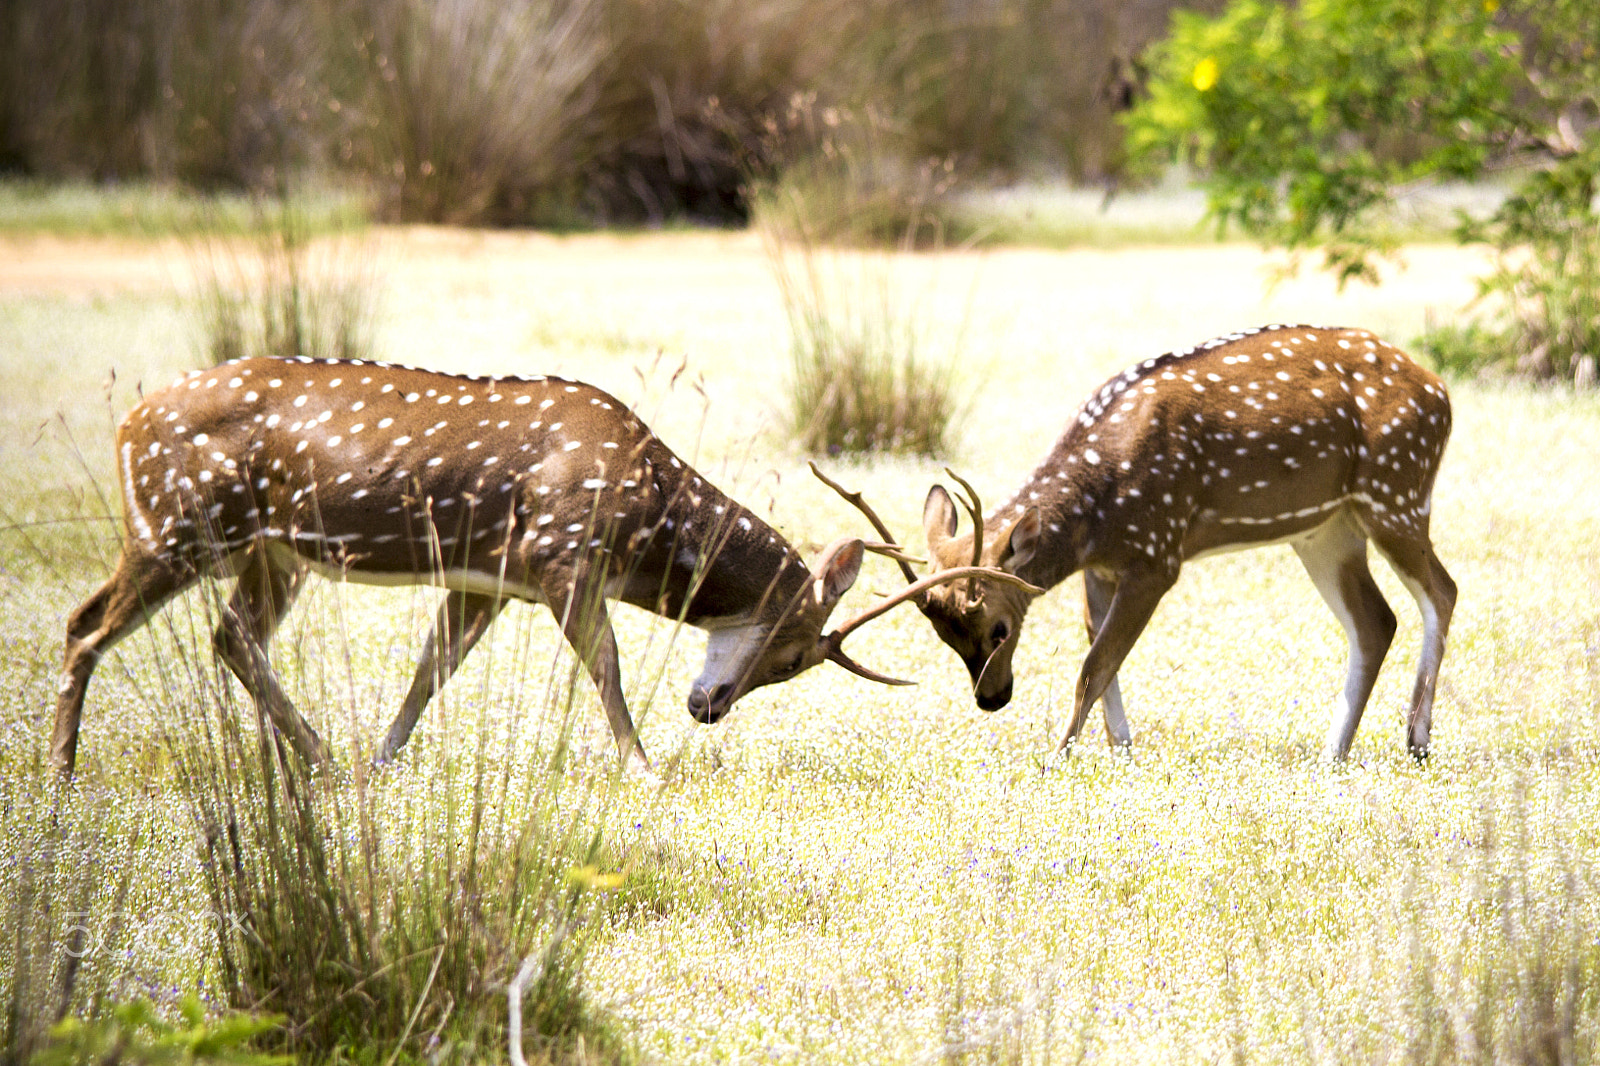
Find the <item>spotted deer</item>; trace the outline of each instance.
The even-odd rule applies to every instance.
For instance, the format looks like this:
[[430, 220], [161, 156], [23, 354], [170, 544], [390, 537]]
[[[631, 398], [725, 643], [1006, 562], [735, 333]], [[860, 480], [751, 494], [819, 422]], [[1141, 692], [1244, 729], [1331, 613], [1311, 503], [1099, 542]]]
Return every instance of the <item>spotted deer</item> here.
[[[947, 490], [935, 484], [926, 498], [923, 523], [934, 570], [980, 562], [1049, 589], [1082, 570], [1090, 648], [1076, 685], [1073, 715], [1059, 749], [1070, 752], [1093, 704], [1103, 699], [1107, 739], [1116, 747], [1132, 742], [1117, 681], [1118, 670], [1185, 562], [1208, 554], [1288, 542], [1348, 636], [1347, 678], [1323, 751], [1330, 760], [1345, 758], [1396, 628], [1396, 620], [1367, 567], [1369, 538], [1416, 600], [1423, 619], [1423, 647], [1407, 720], [1406, 743], [1419, 759], [1428, 752], [1434, 691], [1457, 590], [1429, 541], [1433, 484], [1452, 424], [1449, 400], [1439, 379], [1366, 330], [1277, 325], [1245, 331], [1140, 362], [1105, 383], [1084, 404], [1051, 451], [1012, 498], [986, 517], [972, 487], [960, 481], [974, 530], [957, 536], [957, 510]], [[1011, 661], [1032, 596], [1019, 588], [978, 577], [934, 588], [916, 600], [938, 634], [966, 662], [979, 708], [994, 710], [1007, 705], [1014, 689]]]
[[[828, 614], [856, 579], [866, 549], [894, 554], [893, 547], [844, 537], [824, 550], [813, 568], [773, 528], [701, 477], [619, 401], [594, 386], [558, 378], [459, 376], [362, 361], [254, 358], [191, 374], [139, 402], [119, 426], [115, 442], [125, 530], [121, 554], [109, 579], [71, 614], [50, 759], [61, 772], [72, 773], [87, 685], [99, 658], [170, 599], [205, 576], [238, 578], [213, 640], [219, 653], [281, 735], [310, 763], [328, 759], [327, 746], [293, 706], [271, 669], [264, 648], [311, 570], [339, 580], [382, 585], [434, 584], [448, 589], [408, 693], [376, 756], [387, 761], [406, 743], [422, 711], [510, 599], [546, 604], [593, 679], [624, 766], [632, 754], [649, 765], [625, 702], [605, 600], [610, 597], [709, 630], [705, 667], [687, 699], [696, 720], [715, 723], [752, 688], [788, 679], [826, 659], [872, 680], [899, 684], [854, 662], [841, 643], [866, 617], [824, 634]], [[899, 596], [866, 612], [872, 617], [906, 598]]]

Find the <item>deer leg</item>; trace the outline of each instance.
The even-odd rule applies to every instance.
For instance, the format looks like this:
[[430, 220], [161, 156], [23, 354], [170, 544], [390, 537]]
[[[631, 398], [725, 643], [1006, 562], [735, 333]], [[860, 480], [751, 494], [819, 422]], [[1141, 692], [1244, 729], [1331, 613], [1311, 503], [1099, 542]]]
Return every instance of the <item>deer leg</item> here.
[[[1085, 598], [1085, 624], [1092, 645], [1102, 626], [1116, 588], [1115, 584], [1086, 570], [1084, 576]], [[1113, 674], [1102, 698], [1105, 726], [1108, 742], [1112, 747], [1131, 748], [1131, 735], [1127, 723], [1117, 675]]]
[[1125, 658], [1150, 620], [1159, 601], [1172, 584], [1173, 579], [1163, 574], [1125, 574], [1117, 584], [1106, 612], [1083, 665], [1077, 685], [1073, 718], [1059, 748], [1064, 751], [1073, 747], [1091, 706], [1105, 694]]
[[298, 567], [284, 567], [273, 562], [260, 544], [252, 549], [212, 639], [217, 653], [249, 692], [258, 709], [306, 762], [315, 766], [329, 761], [330, 755], [324, 742], [293, 706], [271, 666], [265, 648], [300, 589], [305, 571]]
[[505, 601], [502, 596], [447, 592], [432, 631], [426, 641], [412, 685], [374, 760], [377, 764], [389, 762], [406, 743], [426, 705], [444, 685], [496, 618]]
[[148, 553], [126, 546], [108, 580], [73, 612], [68, 623], [49, 762], [67, 778], [73, 774], [82, 710], [88, 682], [100, 658], [116, 643], [139, 628], [167, 600], [198, 580], [193, 571], [180, 571]]
[[1345, 759], [1396, 629], [1396, 619], [1371, 574], [1366, 560], [1366, 535], [1348, 516], [1343, 513], [1292, 545], [1320, 594], [1345, 631], [1350, 646], [1346, 682], [1324, 745], [1323, 757], [1331, 762]]
[[1420, 759], [1427, 757], [1430, 743], [1432, 709], [1438, 672], [1442, 662], [1447, 634], [1457, 597], [1457, 586], [1429, 544], [1375, 535], [1374, 540], [1417, 603], [1423, 622], [1423, 643], [1407, 721], [1407, 746], [1412, 755]]
[[646, 769], [650, 769], [650, 762], [639, 740], [623, 694], [618, 651], [601, 587], [579, 578], [558, 591], [546, 584], [546, 593], [567, 640], [587, 669], [596, 686], [618, 750], [620, 764], [625, 767], [631, 755], [637, 756]]

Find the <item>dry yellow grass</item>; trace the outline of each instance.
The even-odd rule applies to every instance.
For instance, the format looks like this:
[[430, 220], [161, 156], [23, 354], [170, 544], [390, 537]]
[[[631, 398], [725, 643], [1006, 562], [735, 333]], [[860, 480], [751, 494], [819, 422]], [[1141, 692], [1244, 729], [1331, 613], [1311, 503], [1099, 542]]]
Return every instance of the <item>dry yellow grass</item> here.
[[[1063, 727], [1085, 645], [1075, 581], [1036, 605], [1022, 639], [1013, 704], [993, 716], [973, 708], [960, 664], [909, 610], [852, 638], [858, 659], [921, 684], [885, 691], [826, 667], [747, 698], [721, 727], [696, 727], [681, 709], [703, 642], [630, 611], [619, 619], [625, 674], [664, 784], [623, 778], [606, 814], [609, 857], [629, 870], [590, 959], [589, 992], [625, 1022], [647, 1061], [1185, 1061], [1460, 1061], [1505, 1045], [1520, 978], [1577, 953], [1595, 973], [1600, 911], [1595, 853], [1600, 794], [1600, 403], [1508, 385], [1454, 384], [1456, 427], [1435, 495], [1434, 540], [1462, 590], [1436, 708], [1432, 763], [1408, 761], [1399, 723], [1421, 632], [1411, 600], [1380, 564], [1374, 567], [1402, 625], [1347, 767], [1328, 769], [1314, 757], [1343, 674], [1344, 638], [1286, 547], [1200, 562], [1167, 598], [1122, 674], [1137, 748], [1126, 760], [1092, 750], [1048, 776], [1038, 766]], [[557, 373], [593, 381], [633, 403], [674, 447], [802, 545], [863, 529], [775, 432], [787, 342], [782, 309], [756, 237], [721, 233], [568, 238], [411, 229], [378, 234], [373, 253], [382, 285], [378, 348], [386, 359], [454, 370]], [[1468, 300], [1480, 262], [1455, 248], [1419, 247], [1381, 289], [1340, 292], [1317, 274], [1266, 287], [1270, 257], [1243, 246], [922, 255], [896, 265], [927, 316], [966, 317], [973, 412], [951, 461], [993, 504], [1022, 479], [1090, 388], [1127, 363], [1237, 328], [1277, 320], [1368, 326], [1399, 344]], [[0, 250], [0, 492], [8, 523], [80, 515], [88, 485], [112, 485], [109, 428], [140, 382], [162, 382], [191, 359], [186, 319], [167, 287], [184, 266], [115, 248], [114, 270], [92, 242], [55, 242], [49, 270], [20, 245]], [[426, 596], [318, 586], [297, 608], [276, 655], [310, 714], [337, 736], [375, 735], [402, 693], [429, 608]], [[110, 550], [109, 529], [73, 525], [0, 530], [7, 658], [0, 670], [0, 778], [25, 778], [47, 733], [61, 625]], [[485, 719], [533, 744], [559, 639], [544, 614], [513, 611], [423, 721], [415, 745], [469, 747]], [[119, 805], [158, 809], [160, 701], [156, 661], [177, 635], [136, 639], [96, 677], [85, 717], [85, 776]], [[140, 815], [167, 826], [135, 861], [169, 873], [165, 888], [136, 893], [142, 930], [125, 970], [155, 988], [194, 982], [207, 958], [181, 813]], [[901, 460], [837, 467], [916, 548], [922, 498], [939, 465]], [[605, 771], [611, 743], [587, 687], [579, 685], [577, 776]], [[897, 582], [885, 565], [868, 571], [846, 609]], [[1574, 1028], [1595, 1048], [1593, 990]]]

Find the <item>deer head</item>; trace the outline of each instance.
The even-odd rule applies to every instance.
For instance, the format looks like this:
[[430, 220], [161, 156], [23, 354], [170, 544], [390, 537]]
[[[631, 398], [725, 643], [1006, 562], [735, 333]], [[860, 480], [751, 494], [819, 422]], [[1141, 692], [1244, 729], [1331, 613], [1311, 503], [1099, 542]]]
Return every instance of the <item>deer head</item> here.
[[[971, 676], [975, 699], [979, 707], [990, 712], [1005, 706], [1011, 698], [1013, 687], [1011, 660], [1026, 612], [1037, 592], [1012, 583], [979, 578], [948, 584], [930, 591], [918, 605], [942, 640], [960, 655]], [[1037, 509], [1030, 508], [1004, 525], [985, 545], [982, 510], [976, 495], [965, 482], [960, 482], [968, 494], [965, 502], [974, 526], [970, 533], [957, 536], [957, 512], [948, 492], [941, 486], [932, 486], [924, 505], [924, 530], [935, 573], [949, 570], [970, 559], [970, 564], [1013, 576], [1034, 557], [1039, 542], [1040, 520]]]
[[711, 724], [723, 717], [737, 700], [757, 688], [790, 679], [828, 659], [866, 678], [899, 684], [854, 663], [823, 630], [838, 600], [853, 586], [859, 574], [866, 549], [863, 540], [845, 537], [828, 546], [798, 588], [770, 598], [775, 610], [764, 611], [765, 617], [710, 629], [704, 668], [689, 696], [688, 711], [698, 721]]
[[[859, 573], [865, 551], [888, 556], [904, 564], [915, 561], [893, 544], [844, 538], [831, 544], [821, 555], [805, 586], [789, 597], [787, 609], [779, 614], [777, 624], [740, 626], [711, 631], [705, 669], [690, 698], [690, 713], [701, 722], [716, 722], [738, 698], [756, 688], [789, 679], [824, 661], [832, 662], [865, 679], [888, 685], [909, 685], [915, 682], [886, 676], [861, 665], [843, 650], [843, 641], [856, 630], [905, 602], [921, 603], [940, 587], [978, 577], [1005, 579], [988, 567], [955, 566], [918, 580], [855, 615], [833, 631], [821, 631], [839, 598], [852, 586]], [[1033, 594], [1041, 591], [1021, 584]]]
[[[947, 472], [967, 493], [963, 501], [974, 521], [974, 534], [956, 539], [957, 520], [953, 503], [944, 488], [935, 486], [925, 503], [925, 527], [934, 571], [919, 581], [909, 564], [917, 560], [898, 559], [908, 583], [884, 608], [910, 599], [931, 622], [940, 636], [961, 654], [970, 671], [979, 705], [990, 710], [1004, 706], [1011, 694], [1010, 658], [1027, 604], [1044, 591], [1019, 577], [1016, 572], [1033, 557], [1039, 537], [1038, 512], [1029, 511], [1008, 524], [986, 550], [983, 543], [981, 509], [975, 489], [948, 468]], [[864, 514], [882, 538], [892, 542], [892, 534], [859, 492], [850, 492], [812, 464], [812, 473]]]

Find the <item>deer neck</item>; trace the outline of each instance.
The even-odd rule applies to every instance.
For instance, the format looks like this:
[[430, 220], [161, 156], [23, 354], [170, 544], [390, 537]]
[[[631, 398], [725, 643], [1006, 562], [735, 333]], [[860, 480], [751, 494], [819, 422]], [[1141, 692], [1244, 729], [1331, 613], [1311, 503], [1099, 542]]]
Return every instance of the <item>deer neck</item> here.
[[985, 543], [995, 543], [1029, 507], [1038, 509], [1041, 521], [1040, 542], [1034, 556], [1015, 570], [1016, 576], [1043, 589], [1054, 587], [1089, 565], [1104, 514], [1101, 502], [1107, 494], [1116, 492], [1112, 471], [1103, 468], [1090, 443], [1082, 439], [1081, 427], [1074, 426], [1008, 501], [999, 506], [985, 521]]
[[713, 630], [774, 620], [805, 586], [811, 574], [800, 554], [766, 522], [688, 470], [683, 483], [673, 495], [642, 562], [628, 581], [623, 600], [705, 629]]

